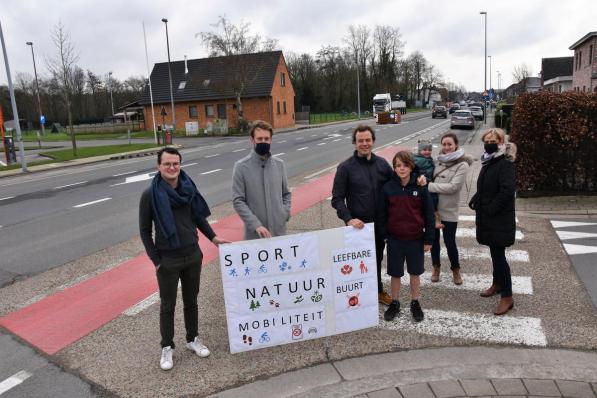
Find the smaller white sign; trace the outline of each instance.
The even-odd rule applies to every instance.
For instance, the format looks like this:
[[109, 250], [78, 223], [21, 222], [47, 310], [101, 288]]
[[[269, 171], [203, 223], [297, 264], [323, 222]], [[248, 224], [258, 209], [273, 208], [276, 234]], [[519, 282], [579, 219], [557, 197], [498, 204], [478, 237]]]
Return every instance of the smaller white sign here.
[[199, 128], [198, 123], [198, 122], [185, 122], [185, 128], [187, 137], [188, 136], [193, 136], [198, 135]]

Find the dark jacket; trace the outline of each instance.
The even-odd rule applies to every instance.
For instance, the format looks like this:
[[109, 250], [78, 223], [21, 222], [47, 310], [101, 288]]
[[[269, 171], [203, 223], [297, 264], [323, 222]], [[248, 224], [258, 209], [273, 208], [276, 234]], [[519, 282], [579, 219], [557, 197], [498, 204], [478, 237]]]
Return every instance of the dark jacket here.
[[181, 244], [181, 248], [170, 250], [167, 238], [156, 228], [155, 235], [155, 239], [152, 235], [153, 226], [155, 222], [155, 218], [152, 203], [152, 195], [151, 186], [142, 193], [139, 208], [139, 222], [140, 236], [147, 254], [156, 267], [159, 265], [163, 256], [168, 257], [178, 257], [192, 255], [198, 248], [198, 239], [197, 228], [211, 241], [216, 235], [206, 219], [193, 220], [193, 217], [190, 204], [172, 208], [174, 219]]
[[477, 191], [468, 206], [476, 212], [476, 237], [479, 244], [490, 246], [507, 247], [512, 245], [515, 241], [516, 224], [515, 219], [515, 196], [516, 180], [514, 158], [507, 153], [500, 151], [490, 160], [482, 166], [477, 182]]
[[395, 172], [383, 188], [383, 203], [382, 207], [383, 219], [383, 226], [387, 237], [395, 239], [412, 241], [423, 239], [424, 244], [433, 244], [435, 232], [433, 204], [430, 195], [426, 186], [422, 187], [417, 185], [416, 180], [417, 174], [412, 172], [409, 183], [405, 186], [402, 185], [400, 178]]
[[334, 180], [332, 191], [332, 206], [336, 209], [338, 217], [346, 223], [351, 219], [357, 218], [365, 222], [374, 222], [378, 223], [380, 219], [381, 193], [383, 185], [388, 181], [393, 172], [391, 167], [386, 160], [372, 153], [370, 160], [358, 156], [356, 150], [353, 155], [338, 166]]
[[435, 165], [434, 164], [433, 158], [429, 157], [425, 157], [419, 154], [414, 155], [415, 164], [420, 174], [424, 175], [429, 182], [433, 181]]

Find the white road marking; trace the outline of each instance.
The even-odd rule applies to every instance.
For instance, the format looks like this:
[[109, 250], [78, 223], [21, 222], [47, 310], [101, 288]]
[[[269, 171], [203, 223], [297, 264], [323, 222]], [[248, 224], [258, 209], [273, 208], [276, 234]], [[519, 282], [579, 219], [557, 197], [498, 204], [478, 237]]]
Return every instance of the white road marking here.
[[117, 177], [131, 174], [138, 172], [136, 171], [131, 171], [129, 172], [121, 173], [113, 175], [113, 177]]
[[[459, 215], [459, 221], [470, 221], [475, 222], [475, 215]], [[518, 223], [518, 219], [519, 218], [515, 217], [515, 222]]]
[[[448, 267], [441, 273], [439, 282], [432, 283], [430, 279], [432, 273], [428, 272], [423, 273], [420, 278], [421, 286], [428, 286], [458, 290], [467, 290], [480, 292], [492, 285], [493, 280], [492, 275], [466, 273], [462, 273], [463, 284], [459, 285], [455, 285], [452, 280], [451, 272]], [[514, 294], [525, 294], [529, 295], [533, 294], [532, 278], [527, 276], [512, 276], [512, 290]], [[401, 280], [403, 285], [409, 285], [410, 279], [406, 274]], [[382, 280], [388, 282], [392, 279], [388, 274], [382, 274]]]
[[551, 223], [554, 228], [561, 228], [579, 226], [597, 225], [597, 223], [582, 222], [568, 221], [557, 221], [551, 220]]
[[219, 156], [219, 154], [211, 154], [213, 155], [209, 155], [205, 156], [205, 158], [209, 158], [217, 156]]
[[578, 232], [572, 231], [562, 231], [558, 230], [556, 232], [558, 236], [561, 240], [573, 239], [588, 238], [593, 238], [597, 237], [597, 233]]
[[[457, 228], [456, 235], [456, 237], [461, 237], [472, 238], [476, 237], [476, 228]], [[519, 240], [524, 239], [524, 235], [520, 230], [516, 230], [515, 237], [516, 240]]]
[[565, 244], [567, 243], [563, 244], [564, 248], [569, 255], [582, 254], [597, 253], [597, 246], [591, 246], [572, 244]]
[[125, 310], [122, 314], [129, 316], [134, 316], [138, 314], [147, 308], [156, 303], [160, 300], [159, 292], [155, 292], [143, 300]]
[[87, 183], [89, 181], [83, 181], [79, 182], [70, 184], [63, 185], [61, 186], [55, 187], [52, 189], [56, 190], [67, 187], [79, 185]]
[[243, 149], [238, 149], [231, 152], [235, 153], [233, 152], [239, 152], [247, 150], [247, 148], [241, 148]]
[[119, 183], [114, 184], [110, 185], [110, 187], [122, 185], [136, 182], [148, 180], [152, 178], [157, 172], [150, 172], [152, 173], [147, 173], [133, 176], [129, 177], [126, 177], [125, 182]]
[[0, 201], [11, 199], [15, 197], [16, 196], [10, 196], [8, 197], [0, 198]]
[[[461, 259], [473, 259], [477, 258], [486, 259], [491, 259], [489, 248], [483, 247], [477, 248], [459, 248], [459, 255]], [[506, 249], [506, 260], [514, 262], [529, 262], [529, 253], [525, 250], [512, 250]], [[444, 257], [447, 257], [447, 252], [443, 247], [439, 254]]]
[[210, 225], [215, 223], [219, 221], [216, 219], [212, 220], [209, 220], [208, 222]]
[[337, 139], [332, 140], [332, 142], [336, 142], [342, 140], [339, 138]]
[[217, 172], [223, 170], [221, 169], [215, 169], [213, 170], [201, 173], [199, 174], [201, 175], [205, 175]]
[[393, 321], [387, 322], [381, 317], [379, 327], [399, 331], [409, 330], [424, 334], [482, 341], [490, 341], [498, 343], [515, 344], [533, 346], [547, 346], [547, 340], [542, 327], [541, 318], [504, 316], [497, 317], [491, 314], [469, 313], [428, 309], [423, 308], [426, 317], [422, 322], [416, 323], [412, 320], [408, 306]]
[[184, 164], [180, 166], [182, 168], [191, 166], [199, 164], [197, 162], [193, 162], [193, 163]]
[[316, 144], [319, 146], [324, 145], [326, 145], [326, 143], [324, 142]]
[[303, 137], [296, 137], [295, 140], [302, 140], [305, 138]]
[[97, 200], [81, 204], [73, 206], [75, 208], [79, 208], [103, 202], [112, 199], [108, 197], [106, 198], [104, 198]]
[[20, 384], [31, 376], [32, 374], [24, 370], [23, 370], [0, 382], [0, 395]]
[[303, 147], [298, 149], [297, 150], [297, 151], [301, 151], [309, 148], [307, 147]]
[[271, 155], [275, 157], [285, 155], [285, 153], [279, 153], [277, 154]]
[[278, 143], [284, 143], [288, 141], [286, 140], [281, 140], [283, 141], [278, 141]]
[[332, 200], [332, 196], [330, 196], [325, 199], [331, 201]]
[[315, 137], [318, 135], [316, 134], [312, 134], [311, 137]]

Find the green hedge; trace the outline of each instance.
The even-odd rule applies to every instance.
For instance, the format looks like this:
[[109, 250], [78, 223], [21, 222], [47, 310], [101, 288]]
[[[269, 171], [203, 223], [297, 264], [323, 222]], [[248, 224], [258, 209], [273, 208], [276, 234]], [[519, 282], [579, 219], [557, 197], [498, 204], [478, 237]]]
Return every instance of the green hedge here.
[[556, 93], [542, 92], [522, 94], [517, 100], [513, 112], [510, 140], [518, 145], [518, 154], [516, 163], [518, 191], [521, 196], [588, 194], [595, 194], [597, 190], [597, 94], [573, 92]]

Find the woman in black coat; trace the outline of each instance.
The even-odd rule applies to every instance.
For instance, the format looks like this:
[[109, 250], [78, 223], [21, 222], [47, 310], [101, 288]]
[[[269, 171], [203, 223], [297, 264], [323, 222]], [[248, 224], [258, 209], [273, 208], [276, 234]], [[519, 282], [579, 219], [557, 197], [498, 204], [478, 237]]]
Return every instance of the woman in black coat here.
[[505, 144], [505, 135], [502, 129], [490, 129], [482, 135], [485, 152], [481, 158], [482, 166], [477, 182], [477, 191], [469, 203], [470, 208], [476, 212], [476, 238], [480, 244], [489, 246], [493, 268], [493, 283], [488, 289], [481, 293], [481, 297], [490, 297], [499, 293], [501, 298], [494, 312], [495, 315], [503, 315], [513, 308], [512, 287], [510, 268], [505, 255], [505, 248], [511, 246], [515, 240], [516, 225], [515, 218], [515, 195], [516, 179], [514, 162], [516, 149], [515, 145], [511, 143]]

